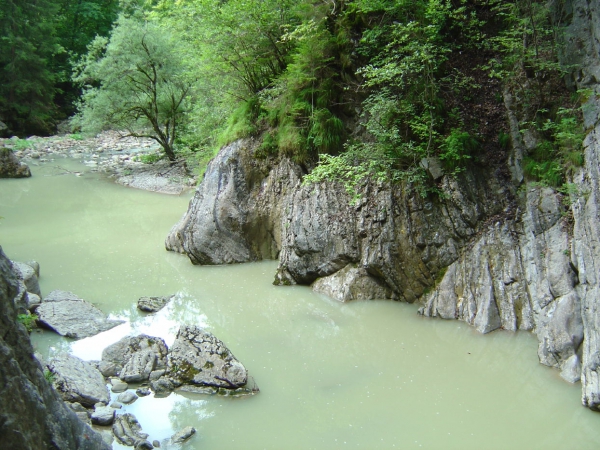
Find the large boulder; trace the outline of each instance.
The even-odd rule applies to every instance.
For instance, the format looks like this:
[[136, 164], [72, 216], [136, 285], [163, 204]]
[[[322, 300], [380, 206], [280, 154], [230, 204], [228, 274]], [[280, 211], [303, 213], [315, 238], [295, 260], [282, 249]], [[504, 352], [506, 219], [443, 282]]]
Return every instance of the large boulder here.
[[242, 364], [221, 341], [209, 332], [197, 326], [185, 325], [180, 328], [175, 341], [170, 350], [168, 369], [169, 377], [178, 384], [188, 384], [219, 387], [230, 389], [236, 389], [245, 385], [248, 380], [247, 370]]
[[62, 354], [51, 360], [48, 367], [54, 378], [53, 384], [64, 400], [70, 402], [77, 402], [85, 406], [91, 407], [100, 402], [107, 404], [111, 398], [103, 376], [94, 366], [76, 357], [69, 354]]
[[77, 298], [65, 300], [59, 299], [52, 295], [55, 291], [36, 309], [40, 324], [54, 331], [63, 336], [79, 339], [95, 335], [101, 332], [106, 331], [124, 322], [121, 320], [116, 320], [108, 319], [103, 312], [87, 301]]
[[142, 334], [137, 336], [127, 336], [116, 343], [109, 346], [103, 350], [101, 363], [99, 367], [104, 376], [119, 376], [120, 379], [128, 383], [136, 383], [147, 381], [153, 371], [158, 370], [166, 369], [167, 365], [167, 357], [168, 349], [163, 339]]
[[187, 212], [173, 228], [166, 240], [167, 249], [187, 254], [194, 264], [226, 264], [276, 258], [281, 244], [282, 210], [286, 198], [292, 193], [291, 187], [299, 185], [303, 170], [286, 158], [271, 168], [268, 162], [253, 158], [260, 142], [250, 139], [243, 139], [223, 147], [216, 157], [209, 163], [202, 182], [198, 187]]
[[31, 173], [29, 167], [25, 164], [19, 161], [12, 151], [9, 149], [4, 147], [0, 147], [0, 178], [20, 178], [31, 177]]

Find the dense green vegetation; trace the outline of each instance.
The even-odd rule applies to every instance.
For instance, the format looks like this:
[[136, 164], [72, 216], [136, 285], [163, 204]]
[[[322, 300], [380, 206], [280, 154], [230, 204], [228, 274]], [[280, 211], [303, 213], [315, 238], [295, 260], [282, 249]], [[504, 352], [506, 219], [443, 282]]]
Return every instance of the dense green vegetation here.
[[[562, 78], [571, 68], [558, 64], [563, 16], [560, 1], [550, 7], [540, 0], [484, 1], [472, 0], [300, 0], [188, 0], [128, 1], [94, 0], [52, 3], [47, 0], [28, 0], [30, 9], [6, 2], [0, 20], [11, 47], [3, 46], [0, 65], [8, 81], [0, 94], [0, 118], [16, 130], [47, 129], [69, 111], [73, 99], [81, 94], [77, 123], [87, 132], [112, 127], [155, 138], [171, 160], [177, 153], [205, 163], [219, 146], [238, 138], [253, 135], [262, 141], [257, 157], [266, 158], [288, 156], [312, 172], [306, 181], [329, 179], [343, 181], [350, 193], [367, 177], [403, 181], [425, 195], [438, 188], [423, 166], [427, 158], [438, 157], [447, 173], [457, 175], [469, 164], [499, 165], [505, 161], [509, 143], [502, 102], [503, 89], [514, 98], [523, 133], [528, 133], [539, 143], [524, 162], [527, 175], [549, 185], [561, 185], [571, 169], [582, 163], [580, 104], [585, 95], [568, 91]], [[20, 14], [22, 29], [11, 29], [12, 18]], [[65, 74], [75, 67], [74, 85], [70, 82]], [[16, 46], [29, 45], [19, 58]], [[25, 20], [36, 13], [36, 22]]]

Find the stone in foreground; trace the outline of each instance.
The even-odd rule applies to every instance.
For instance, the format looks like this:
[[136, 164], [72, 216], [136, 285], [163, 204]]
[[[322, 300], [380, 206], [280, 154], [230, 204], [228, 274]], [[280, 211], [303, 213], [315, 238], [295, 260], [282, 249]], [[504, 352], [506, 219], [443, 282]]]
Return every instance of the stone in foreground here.
[[52, 360], [48, 366], [49, 370], [54, 374], [54, 387], [66, 402], [78, 402], [85, 406], [93, 406], [99, 402], [108, 403], [110, 399], [109, 393], [104, 380], [100, 372], [90, 364], [71, 355], [67, 354], [62, 354]]
[[137, 336], [128, 336], [104, 349], [102, 353], [102, 360], [100, 364], [100, 370], [104, 376], [118, 376], [122, 380], [129, 383], [136, 383], [148, 380], [152, 372], [157, 370], [166, 369], [166, 362], [168, 349], [163, 339], [142, 334]]
[[221, 387], [231, 389], [236, 389], [245, 385], [248, 380], [247, 370], [234, 356], [228, 348], [218, 339], [210, 333], [196, 326], [187, 325], [181, 327], [169, 354], [168, 373], [170, 378], [178, 384], [188, 384]]
[[66, 301], [44, 301], [36, 310], [40, 323], [63, 336], [79, 339], [92, 336], [121, 324], [124, 321], [118, 320], [111, 320], [107, 318], [103, 312], [90, 303], [83, 300], [68, 300]]

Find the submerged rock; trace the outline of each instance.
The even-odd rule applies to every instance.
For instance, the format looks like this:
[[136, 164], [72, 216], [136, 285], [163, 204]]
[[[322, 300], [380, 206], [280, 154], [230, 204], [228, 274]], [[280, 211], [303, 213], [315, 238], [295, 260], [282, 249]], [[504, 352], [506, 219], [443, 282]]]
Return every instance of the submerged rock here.
[[137, 308], [142, 311], [147, 312], [156, 312], [163, 308], [174, 296], [164, 296], [160, 297], [142, 297], [138, 300], [137, 304]]
[[114, 421], [112, 429], [114, 435], [119, 442], [120, 443], [127, 446], [134, 446], [137, 441], [148, 439], [147, 438], [149, 434], [142, 432], [142, 428], [138, 421], [133, 414], [126, 413], [121, 415], [117, 415]]
[[180, 444], [186, 441], [187, 440], [196, 433], [196, 432], [195, 428], [189, 426], [185, 428], [174, 434], [171, 438], [171, 443], [176, 444]]
[[102, 360], [100, 364], [100, 369], [104, 376], [119, 376], [120, 379], [127, 382], [138, 382], [147, 381], [153, 371], [157, 370], [166, 369], [168, 349], [163, 339], [142, 334], [137, 336], [130, 336], [126, 337], [104, 349], [102, 353]]
[[108, 403], [110, 399], [109, 391], [105, 384], [104, 378], [98, 370], [90, 364], [76, 357], [69, 354], [62, 354], [51, 360], [47, 367], [54, 376], [53, 385], [65, 401], [72, 402], [77, 402], [90, 407], [99, 402]]
[[109, 320], [103, 312], [90, 303], [84, 300], [52, 300], [48, 301], [47, 297], [42, 304], [37, 308], [36, 313], [39, 318], [39, 322], [46, 327], [51, 329], [63, 336], [79, 339], [95, 335], [101, 332], [106, 331], [125, 322], [121, 320]]
[[178, 384], [189, 384], [221, 387], [231, 389], [236, 389], [245, 385], [248, 380], [247, 370], [234, 356], [228, 348], [218, 339], [210, 333], [196, 326], [187, 325], [180, 327], [175, 341], [171, 348], [168, 366], [168, 376]]
[[0, 178], [20, 178], [31, 177], [31, 173], [29, 167], [24, 163], [20, 162], [11, 150], [4, 147], [0, 147]]

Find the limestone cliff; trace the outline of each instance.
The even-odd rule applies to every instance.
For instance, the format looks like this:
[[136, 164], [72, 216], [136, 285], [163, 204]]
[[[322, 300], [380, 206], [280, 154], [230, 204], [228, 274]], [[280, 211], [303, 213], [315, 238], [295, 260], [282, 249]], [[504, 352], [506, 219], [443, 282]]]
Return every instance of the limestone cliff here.
[[[573, 177], [569, 195], [524, 182], [521, 162], [528, 149], [522, 139], [510, 92], [504, 92], [513, 150], [506, 163], [508, 178], [496, 177], [491, 168], [474, 167], [457, 177], [445, 176], [437, 183], [442, 195], [422, 198], [398, 186], [370, 183], [360, 188], [361, 200], [353, 206], [342, 187], [327, 183], [301, 186], [302, 169], [285, 158], [277, 162], [259, 162], [252, 156], [259, 144], [249, 138], [224, 147], [211, 164], [187, 212], [167, 238], [167, 248], [188, 254], [193, 263], [220, 264], [279, 257], [279, 263], [275, 284], [312, 284], [314, 289], [341, 300], [373, 298], [389, 298], [422, 303], [422, 315], [466, 321], [484, 334], [497, 329], [533, 331], [538, 337], [540, 362], [561, 369], [561, 375], [570, 382], [582, 381], [582, 404], [600, 410], [600, 284], [598, 263], [600, 257], [600, 129], [597, 96], [591, 96], [585, 111], [585, 164]], [[568, 13], [564, 63], [578, 66], [569, 81], [576, 87], [600, 90], [600, 22], [597, 2], [575, 0], [564, 3]]]
[[17, 292], [17, 282], [12, 270], [11, 264], [0, 248], [0, 405], [0, 442], [2, 448], [14, 450], [45, 449], [109, 449], [100, 436], [78, 419], [74, 412], [67, 407], [59, 396], [45, 379], [41, 366], [34, 357], [28, 334], [23, 326], [17, 323], [17, 315], [13, 300]]

